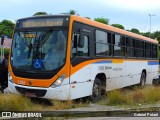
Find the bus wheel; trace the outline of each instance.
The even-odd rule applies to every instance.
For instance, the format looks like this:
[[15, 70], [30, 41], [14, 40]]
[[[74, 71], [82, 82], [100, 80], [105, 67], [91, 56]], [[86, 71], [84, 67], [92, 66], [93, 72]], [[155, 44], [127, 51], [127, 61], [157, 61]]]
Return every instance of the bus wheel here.
[[95, 102], [99, 100], [101, 98], [102, 94], [102, 87], [101, 82], [99, 78], [96, 78], [94, 82], [92, 92], [91, 101]]
[[146, 74], [143, 72], [142, 71], [140, 82], [140, 86], [143, 87], [145, 86], [146, 78]]

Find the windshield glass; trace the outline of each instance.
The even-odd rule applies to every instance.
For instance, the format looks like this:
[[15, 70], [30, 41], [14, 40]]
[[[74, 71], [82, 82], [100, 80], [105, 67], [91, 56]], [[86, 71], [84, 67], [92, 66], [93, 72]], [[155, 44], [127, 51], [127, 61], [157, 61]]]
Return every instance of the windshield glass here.
[[66, 51], [67, 31], [65, 30], [46, 30], [42, 31], [25, 31], [21, 32], [15, 31], [14, 36], [14, 38], [12, 46], [12, 51], [11, 62], [13, 66], [14, 67], [18, 69], [29, 70], [39, 70], [44, 71], [49, 70], [53, 70], [64, 65], [65, 61]]

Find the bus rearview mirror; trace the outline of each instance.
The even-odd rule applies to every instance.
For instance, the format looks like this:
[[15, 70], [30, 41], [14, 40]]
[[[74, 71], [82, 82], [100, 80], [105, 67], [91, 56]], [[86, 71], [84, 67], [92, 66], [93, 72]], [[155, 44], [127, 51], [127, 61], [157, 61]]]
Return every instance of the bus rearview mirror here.
[[77, 48], [77, 35], [74, 35], [73, 46], [73, 48]]
[[78, 42], [78, 46], [79, 48], [83, 48], [84, 46], [84, 35], [80, 35], [80, 38]]

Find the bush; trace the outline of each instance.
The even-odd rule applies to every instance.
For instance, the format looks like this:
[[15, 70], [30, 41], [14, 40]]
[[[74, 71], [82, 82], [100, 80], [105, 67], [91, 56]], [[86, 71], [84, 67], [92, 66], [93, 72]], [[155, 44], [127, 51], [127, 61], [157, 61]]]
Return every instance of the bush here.
[[[10, 52], [10, 49], [8, 48], [4, 48], [4, 55], [7, 54], [11, 53]], [[0, 49], [0, 56], [1, 54], [1, 47]], [[0, 57], [0, 59], [1, 59], [1, 58]]]
[[5, 94], [1, 94], [0, 101], [0, 111], [23, 111], [30, 110], [33, 105], [31, 101], [29, 101], [31, 100], [19, 95]]
[[125, 92], [122, 88], [122, 90], [116, 90], [109, 92], [107, 97], [108, 99], [106, 103], [108, 105], [130, 105], [143, 104], [154, 103], [158, 103], [160, 100], [160, 87], [156, 87], [150, 86], [151, 87], [146, 87], [142, 89], [141, 88], [137, 88], [132, 90], [125, 90]]

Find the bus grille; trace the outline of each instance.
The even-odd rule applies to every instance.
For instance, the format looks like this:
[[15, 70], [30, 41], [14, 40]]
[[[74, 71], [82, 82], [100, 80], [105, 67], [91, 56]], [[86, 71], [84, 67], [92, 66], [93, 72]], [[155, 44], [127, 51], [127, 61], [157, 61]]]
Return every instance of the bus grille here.
[[41, 97], [45, 96], [46, 92], [48, 91], [46, 90], [32, 89], [23, 88], [19, 87], [15, 86], [17, 87], [15, 87], [18, 92], [22, 94], [29, 93], [33, 93], [37, 96], [35, 97]]

